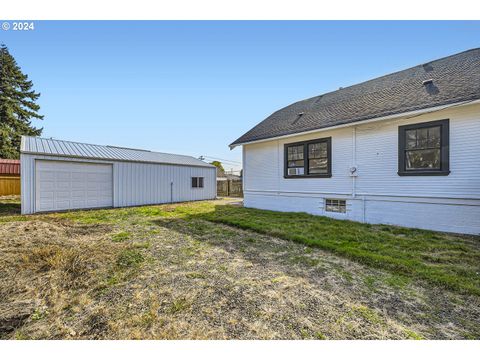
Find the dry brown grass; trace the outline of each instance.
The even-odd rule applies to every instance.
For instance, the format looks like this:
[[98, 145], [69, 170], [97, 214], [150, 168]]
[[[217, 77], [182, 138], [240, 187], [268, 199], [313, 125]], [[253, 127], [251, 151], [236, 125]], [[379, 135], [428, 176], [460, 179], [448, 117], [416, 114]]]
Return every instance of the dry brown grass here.
[[320, 250], [291, 242], [197, 219], [184, 220], [162, 214], [173, 214], [177, 205], [169, 206], [41, 215], [18, 219], [16, 212], [11, 212], [0, 221], [0, 337], [9, 339], [347, 339], [460, 338], [478, 338], [480, 306], [478, 298], [436, 289], [422, 283], [415, 283], [390, 273], [370, 268]]

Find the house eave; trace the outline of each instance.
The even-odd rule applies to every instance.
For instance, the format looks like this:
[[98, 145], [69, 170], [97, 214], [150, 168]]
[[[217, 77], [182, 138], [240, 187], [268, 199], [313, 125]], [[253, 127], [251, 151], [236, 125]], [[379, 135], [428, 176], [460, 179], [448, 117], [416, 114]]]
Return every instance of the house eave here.
[[304, 135], [337, 129], [361, 125], [380, 121], [391, 120], [398, 118], [415, 116], [447, 109], [448, 108], [476, 104], [480, 103], [480, 98], [475, 100], [470, 100], [427, 108], [385, 116], [381, 117], [372, 118], [360, 121], [344, 124], [312, 130], [290, 134], [250, 141], [239, 143], [230, 144], [229, 147], [231, 151], [236, 147], [251, 144], [265, 142]]

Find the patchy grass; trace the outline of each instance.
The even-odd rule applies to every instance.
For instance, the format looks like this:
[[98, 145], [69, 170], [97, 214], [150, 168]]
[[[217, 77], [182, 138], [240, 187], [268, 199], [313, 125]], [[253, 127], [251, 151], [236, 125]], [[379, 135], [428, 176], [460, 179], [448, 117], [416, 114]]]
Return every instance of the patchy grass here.
[[[413, 252], [412, 259], [429, 267], [436, 266], [444, 272], [447, 256], [456, 273], [460, 256], [467, 250], [475, 254], [477, 238], [457, 236], [391, 227], [345, 223], [345, 237], [335, 221], [298, 214], [290, 214], [290, 221], [300, 221], [307, 230], [299, 232], [307, 239], [307, 234], [321, 243], [293, 238], [288, 229], [288, 217], [277, 218], [275, 214], [226, 205], [219, 201], [144, 207], [71, 212], [20, 217], [15, 200], [4, 203], [0, 200], [0, 337], [7, 339], [422, 339], [479, 339], [480, 300], [476, 292], [426, 279], [415, 272], [401, 272], [382, 263], [374, 264], [321, 245], [330, 238], [339, 249], [369, 249], [374, 253], [406, 256], [407, 249]], [[416, 240], [433, 243], [423, 253], [410, 243]], [[476, 267], [467, 255], [464, 266], [469, 271]], [[273, 216], [273, 228], [263, 227]], [[320, 232], [332, 233], [327, 240]], [[365, 248], [356, 242], [368, 242]]]
[[120, 268], [124, 269], [137, 267], [142, 263], [143, 263], [145, 259], [144, 257], [138, 250], [134, 249], [124, 249], [119, 255], [116, 261], [117, 266]]
[[122, 231], [122, 232], [117, 233], [113, 235], [112, 236], [112, 241], [117, 242], [123, 242], [127, 240], [131, 237], [131, 233], [126, 231]]
[[[338, 220], [301, 213], [285, 213], [237, 207], [203, 202], [199, 204], [190, 204], [177, 207], [174, 212], [169, 212], [169, 217], [176, 215], [183, 218], [197, 217], [213, 222], [226, 224], [268, 235], [298, 242], [330, 251], [370, 266], [387, 270], [415, 279], [421, 279], [445, 288], [465, 293], [480, 295], [480, 237], [465, 236], [392, 226], [363, 224], [355, 222]], [[399, 278], [391, 281], [399, 281]]]

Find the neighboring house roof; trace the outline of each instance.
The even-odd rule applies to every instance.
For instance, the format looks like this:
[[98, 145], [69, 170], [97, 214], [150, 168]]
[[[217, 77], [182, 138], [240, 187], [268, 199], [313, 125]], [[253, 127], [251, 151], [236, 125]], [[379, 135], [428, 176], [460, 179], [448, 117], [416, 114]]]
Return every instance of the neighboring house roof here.
[[217, 173], [217, 180], [241, 180], [242, 178], [242, 177], [237, 175], [231, 174], [226, 174], [218, 175]]
[[18, 160], [4, 159], [0, 159], [0, 175], [20, 175], [20, 161]]
[[239, 144], [336, 126], [418, 110], [461, 102], [480, 99], [480, 47], [423, 64], [358, 84], [294, 103], [274, 113], [229, 145], [234, 146]]
[[95, 159], [125, 161], [156, 163], [208, 167], [214, 168], [214, 166], [190, 156], [156, 152], [144, 150], [125, 148], [106, 145], [97, 145], [35, 137], [22, 136], [21, 149], [21, 153], [25, 153], [49, 155], [65, 157], [73, 157]]

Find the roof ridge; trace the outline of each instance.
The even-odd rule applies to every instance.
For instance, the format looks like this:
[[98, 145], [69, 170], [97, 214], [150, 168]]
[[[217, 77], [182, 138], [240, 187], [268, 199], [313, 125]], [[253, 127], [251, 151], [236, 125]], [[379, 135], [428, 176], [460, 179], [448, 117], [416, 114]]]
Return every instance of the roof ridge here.
[[452, 54], [436, 59], [425, 62], [396, 71], [391, 72], [380, 76], [363, 81], [355, 84], [349, 85], [317, 96], [322, 96], [328, 94], [340, 91], [359, 85], [374, 81], [391, 76], [392, 75], [407, 71], [427, 64], [431, 64], [437, 62], [466, 53], [471, 51], [480, 50], [480, 47], [470, 49], [457, 53]]
[[30, 138], [46, 140], [57, 141], [83, 145], [106, 147], [122, 149], [135, 151], [139, 151], [152, 153], [170, 155], [188, 157], [199, 160], [198, 159], [191, 155], [178, 154], [172, 153], [162, 152], [144, 149], [138, 149], [119, 146], [109, 145], [105, 145], [89, 143], [75, 141], [58, 139], [41, 137], [40, 136], [36, 136], [22, 135], [23, 138]]
[[453, 57], [469, 52], [475, 51], [479, 51], [480, 47], [470, 49], [457, 53], [445, 56], [441, 58], [436, 59], [422, 63], [400, 70], [396, 71], [360, 82], [342, 87], [336, 90], [328, 91], [319, 95], [313, 96], [296, 101], [272, 113], [273, 114], [285, 108], [298, 103], [322, 97], [326, 95], [338, 92], [360, 85], [387, 77], [396, 74], [413, 69], [426, 64], [430, 64], [439, 61], [452, 57]]
[[[348, 123], [432, 107], [480, 98], [480, 74], [478, 70], [480, 66], [480, 46], [421, 63], [331, 91], [315, 96], [295, 101], [273, 112], [267, 117], [230, 144], [231, 148], [240, 144], [258, 139], [267, 139], [283, 135], [300, 133], [306, 129], [321, 129]], [[428, 78], [434, 79], [435, 91], [426, 88], [424, 82]]]

